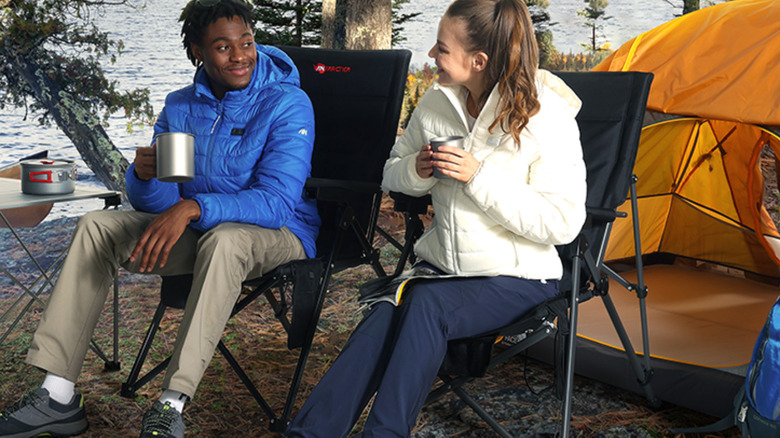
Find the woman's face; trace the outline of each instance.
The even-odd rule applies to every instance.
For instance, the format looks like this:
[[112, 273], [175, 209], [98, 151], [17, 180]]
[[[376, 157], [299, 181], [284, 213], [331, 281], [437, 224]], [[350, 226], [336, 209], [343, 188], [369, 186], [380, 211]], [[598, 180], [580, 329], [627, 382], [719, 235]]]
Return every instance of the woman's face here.
[[192, 51], [195, 57], [201, 61], [209, 78], [212, 91], [217, 98], [222, 99], [226, 92], [245, 88], [250, 82], [257, 60], [257, 54], [254, 42], [252, 29], [238, 17], [227, 18], [223, 17], [209, 25], [201, 44], [192, 44]]
[[475, 54], [466, 50], [464, 43], [466, 36], [466, 23], [461, 19], [449, 17], [445, 15], [441, 20], [439, 24], [436, 44], [432, 47], [428, 54], [436, 63], [439, 83], [443, 85], [467, 85], [475, 80]]

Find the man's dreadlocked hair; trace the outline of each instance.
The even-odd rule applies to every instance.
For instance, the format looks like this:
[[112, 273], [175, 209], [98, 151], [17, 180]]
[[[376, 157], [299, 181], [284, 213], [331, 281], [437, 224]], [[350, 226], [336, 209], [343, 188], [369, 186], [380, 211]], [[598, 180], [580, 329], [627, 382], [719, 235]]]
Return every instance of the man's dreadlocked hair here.
[[191, 0], [184, 8], [178, 20], [183, 23], [181, 33], [187, 56], [195, 66], [199, 66], [199, 62], [192, 53], [192, 44], [201, 45], [208, 26], [221, 18], [228, 18], [237, 17], [253, 29], [255, 24], [252, 6], [244, 0], [219, 0], [213, 5], [205, 6], [201, 3], [210, 4], [210, 0]]

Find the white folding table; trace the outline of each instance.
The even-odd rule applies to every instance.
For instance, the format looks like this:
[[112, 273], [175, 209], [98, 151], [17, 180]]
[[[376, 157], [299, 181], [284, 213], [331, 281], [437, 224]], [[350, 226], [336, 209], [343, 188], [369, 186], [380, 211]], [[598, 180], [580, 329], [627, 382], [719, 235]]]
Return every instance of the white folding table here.
[[[104, 200], [105, 204], [104, 208], [121, 206], [121, 192], [105, 190], [77, 186], [74, 192], [66, 194], [42, 195], [32, 195], [22, 193], [20, 179], [0, 178], [0, 217], [34, 265], [39, 275], [35, 280], [26, 285], [17, 278], [4, 266], [2, 257], [0, 254], [0, 271], [23, 290], [13, 303], [0, 317], [0, 326], [5, 326], [6, 322], [10, 320], [16, 310], [16, 315], [12, 322], [0, 337], [0, 346], [34, 304], [45, 306], [42, 295], [52, 284], [52, 279], [61, 267], [67, 251], [67, 246], [47, 268], [42, 267], [28, 246], [3, 214], [2, 210], [32, 206], [51, 203], [57, 203], [99, 198]], [[113, 360], [109, 360], [92, 339], [91, 348], [105, 363], [106, 370], [115, 370], [119, 368], [118, 355], [118, 281], [116, 277], [114, 281], [113, 350]], [[27, 302], [23, 304], [25, 297]]]

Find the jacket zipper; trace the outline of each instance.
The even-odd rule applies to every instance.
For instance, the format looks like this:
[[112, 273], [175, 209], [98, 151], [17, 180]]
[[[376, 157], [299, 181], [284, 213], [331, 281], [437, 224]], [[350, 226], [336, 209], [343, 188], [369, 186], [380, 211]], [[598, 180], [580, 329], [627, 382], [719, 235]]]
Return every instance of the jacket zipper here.
[[[459, 264], [457, 238], [455, 223], [456, 201], [460, 184], [451, 184], [450, 197], [449, 219], [452, 226], [450, 236], [452, 252], [451, 259], [455, 274], [460, 274], [461, 270]], [[466, 150], [470, 150], [471, 133], [470, 130], [464, 138], [464, 147]]]
[[[449, 221], [452, 226], [450, 234], [451, 258], [451, 263], [455, 274], [459, 274], [461, 271], [457, 254], [457, 242], [455, 226], [455, 201], [458, 189], [458, 184], [451, 184], [450, 196]], [[450, 104], [460, 116], [464, 129], [467, 133], [464, 139], [464, 149], [471, 150], [470, 146], [471, 132], [468, 127], [467, 116], [464, 112], [459, 100], [449, 89], [442, 89]]]
[[210, 134], [213, 134], [216, 127], [222, 116], [221, 103], [218, 108], [219, 113], [212, 126], [210, 132]]
[[470, 134], [468, 127], [468, 115], [465, 111], [467, 111], [462, 107], [458, 98], [453, 91], [447, 88], [441, 88], [442, 93], [445, 95], [453, 108], [457, 112], [466, 131]]
[[[213, 188], [211, 185], [212, 164], [214, 160], [212, 155], [214, 150], [214, 143], [215, 139], [214, 135], [209, 135], [209, 141], [207, 147], [207, 159], [205, 176], [206, 180], [206, 184], [209, 189], [209, 191], [213, 192]], [[223, 110], [223, 105], [221, 101], [217, 105], [217, 116], [214, 122], [211, 127], [210, 134], [213, 134], [222, 118]]]

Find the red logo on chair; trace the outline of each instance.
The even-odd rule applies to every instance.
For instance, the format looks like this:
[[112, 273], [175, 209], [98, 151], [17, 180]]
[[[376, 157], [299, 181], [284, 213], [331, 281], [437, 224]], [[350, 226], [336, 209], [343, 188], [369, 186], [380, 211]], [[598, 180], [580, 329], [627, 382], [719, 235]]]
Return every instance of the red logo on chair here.
[[320, 74], [323, 74], [327, 72], [348, 73], [351, 71], [351, 67], [347, 66], [327, 66], [321, 63], [319, 63], [314, 65], [314, 70]]

